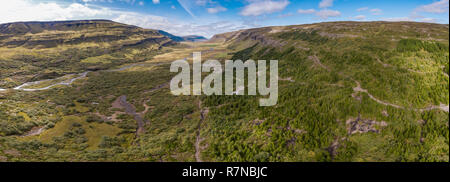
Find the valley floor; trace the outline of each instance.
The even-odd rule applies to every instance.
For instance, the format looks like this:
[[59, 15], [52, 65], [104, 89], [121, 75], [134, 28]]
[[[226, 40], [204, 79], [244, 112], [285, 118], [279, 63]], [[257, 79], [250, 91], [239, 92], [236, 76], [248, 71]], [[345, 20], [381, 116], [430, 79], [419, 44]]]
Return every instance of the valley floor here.
[[[386, 94], [375, 93], [361, 84], [367, 82], [343, 73], [334, 74], [332, 67], [315, 55], [304, 55], [296, 62], [280, 63], [280, 99], [279, 104], [272, 108], [261, 108], [256, 105], [258, 97], [240, 96], [174, 96], [170, 94], [169, 83], [174, 74], [169, 72], [170, 62], [184, 58], [192, 62], [192, 52], [202, 52], [203, 61], [210, 58], [219, 60], [230, 59], [233, 52], [225, 43], [184, 43], [183, 47], [173, 47], [170, 51], [143, 62], [121, 66], [107, 70], [94, 71], [47, 80], [26, 83], [14, 88], [0, 90], [0, 104], [4, 121], [0, 126], [0, 161], [225, 161], [418, 161], [425, 160], [448, 161], [448, 132], [435, 129], [448, 127], [449, 103], [429, 104], [422, 108], [380, 98]], [[334, 81], [323, 81], [333, 76]], [[294, 68], [291, 64], [298, 64], [299, 68]]]

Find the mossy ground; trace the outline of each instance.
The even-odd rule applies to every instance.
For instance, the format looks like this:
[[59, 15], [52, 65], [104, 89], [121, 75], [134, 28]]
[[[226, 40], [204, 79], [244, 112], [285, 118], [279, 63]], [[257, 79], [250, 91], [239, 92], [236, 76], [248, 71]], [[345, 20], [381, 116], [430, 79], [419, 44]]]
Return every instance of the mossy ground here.
[[[199, 152], [203, 161], [448, 161], [449, 148], [448, 113], [438, 109], [417, 111], [430, 105], [449, 104], [449, 78], [444, 74], [448, 64], [448, 26], [430, 24], [373, 22], [369, 23], [339, 22], [288, 27], [265, 28], [247, 31], [228, 42], [202, 43], [190, 43], [162, 49], [163, 54], [145, 58], [142, 65], [118, 72], [95, 72], [88, 75], [86, 79], [76, 81], [73, 85], [37, 92], [8, 92], [1, 98], [0, 155], [11, 161], [196, 161], [195, 153]], [[273, 107], [258, 107], [259, 96], [172, 96], [167, 85], [175, 74], [168, 71], [172, 60], [188, 58], [189, 62], [193, 51], [203, 51], [203, 59], [232, 59], [279, 60], [280, 79], [278, 104]], [[136, 138], [136, 121], [120, 109], [112, 109], [112, 103], [121, 95], [126, 95], [128, 102], [142, 113], [148, 105], [148, 112], [142, 114], [148, 122], [142, 135]], [[378, 132], [365, 132], [350, 134], [348, 121], [359, 117], [363, 120], [383, 121], [387, 126], [372, 126]], [[36, 126], [50, 127], [38, 136], [24, 137], [19, 136]], [[377, 102], [370, 95], [384, 102], [403, 106], [397, 108]], [[355, 92], [356, 80], [367, 93]], [[5, 150], [19, 150], [20, 156], [5, 154]], [[98, 115], [109, 117], [117, 116], [118, 123], [106, 120]], [[205, 109], [209, 111], [202, 122], [201, 116]], [[245, 35], [256, 35], [262, 39], [253, 39]], [[201, 140], [199, 149], [195, 145], [199, 136]], [[16, 115], [21, 112], [27, 114], [28, 118]], [[437, 49], [435, 45], [446, 46], [444, 50]], [[313, 60], [310, 56], [316, 56], [320, 62]]]

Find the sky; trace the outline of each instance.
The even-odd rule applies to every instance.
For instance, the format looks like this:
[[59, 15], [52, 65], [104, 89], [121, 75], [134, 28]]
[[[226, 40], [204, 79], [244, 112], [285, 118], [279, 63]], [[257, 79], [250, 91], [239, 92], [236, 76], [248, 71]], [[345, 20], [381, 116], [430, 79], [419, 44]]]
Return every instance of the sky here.
[[179, 36], [190, 35], [200, 35], [209, 38], [215, 34], [256, 27], [304, 24], [332, 21], [411, 21], [449, 24], [449, 0], [311, 0], [0, 0], [0, 23], [5, 23], [23, 21], [46, 21], [69, 20], [102, 19], [107, 19], [122, 23], [134, 25], [146, 28], [163, 30]]

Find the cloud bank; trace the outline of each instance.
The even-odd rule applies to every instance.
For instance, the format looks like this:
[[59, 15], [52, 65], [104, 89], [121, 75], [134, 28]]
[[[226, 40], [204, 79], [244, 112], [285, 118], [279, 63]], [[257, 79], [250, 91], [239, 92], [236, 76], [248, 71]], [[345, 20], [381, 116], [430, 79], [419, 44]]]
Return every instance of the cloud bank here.
[[[75, 20], [98, 19], [109, 19], [118, 22], [137, 26], [145, 28], [163, 30], [173, 34], [182, 36], [187, 35], [199, 35], [207, 37], [213, 36], [214, 34], [241, 29], [249, 27], [241, 23], [226, 21], [204, 24], [198, 24], [179, 21], [160, 16], [118, 10], [109, 8], [93, 6], [86, 4], [75, 3], [63, 5], [51, 2], [49, 3], [35, 3], [25, 0], [15, 0], [13, 1], [4, 1], [0, 3], [0, 23], [5, 23], [23, 21], [52, 21]], [[216, 11], [223, 11], [221, 8]], [[89, 2], [93, 0], [85, 0]]]
[[268, 14], [281, 11], [285, 9], [289, 4], [290, 2], [287, 0], [278, 1], [266, 0], [251, 0], [249, 5], [245, 6], [243, 10], [242, 10], [240, 14], [244, 16], [257, 16], [265, 14]]

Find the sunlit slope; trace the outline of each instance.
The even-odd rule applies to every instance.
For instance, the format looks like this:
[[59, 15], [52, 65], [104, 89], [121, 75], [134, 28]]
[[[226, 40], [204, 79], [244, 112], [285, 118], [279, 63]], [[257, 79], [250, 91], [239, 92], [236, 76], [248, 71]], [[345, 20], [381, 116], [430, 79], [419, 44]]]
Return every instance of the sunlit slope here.
[[92, 70], [103, 69], [125, 63], [143, 61], [156, 54], [162, 47], [175, 44], [171, 39], [161, 34], [156, 30], [146, 29], [105, 20], [91, 20], [89, 21], [70, 21], [48, 22], [25, 22], [2, 24], [0, 26], [0, 80], [1, 78], [0, 87], [4, 88], [14, 86], [27, 81], [50, 78], [71, 72], [79, 72], [88, 69]]
[[[171, 94], [168, 86], [171, 78], [176, 74], [169, 71], [170, 63], [174, 60], [186, 59], [191, 60], [190, 55], [195, 51], [202, 51], [204, 58], [215, 58], [215, 54], [226, 52], [225, 48], [216, 44], [202, 43], [182, 43], [182, 45], [169, 47], [167, 53], [157, 55], [147, 61], [119, 66], [108, 70], [91, 71], [85, 76], [68, 85], [59, 85], [48, 89], [32, 91], [11, 90], [4, 92], [0, 92], [0, 142], [0, 160], [15, 161], [126, 161], [195, 161], [195, 149], [194, 145], [200, 117], [199, 98], [191, 96], [175, 96]], [[136, 108], [134, 116], [127, 113], [118, 99], [125, 96], [129, 106]], [[65, 77], [33, 85], [26, 88], [41, 88], [65, 78]], [[144, 124], [139, 126], [135, 119], [135, 115], [143, 117]], [[215, 51], [211, 51], [212, 46]]]
[[276, 107], [264, 108], [258, 106], [257, 98], [230, 97], [225, 99], [221, 96], [206, 97], [204, 101], [210, 109], [208, 126], [203, 130], [209, 146], [204, 154], [213, 160], [240, 161], [254, 160], [259, 161], [448, 161], [449, 146], [448, 123], [449, 86], [448, 69], [449, 62], [448, 35], [448, 25], [405, 22], [333, 22], [307, 25], [259, 28], [228, 33], [215, 36], [212, 41], [228, 44], [229, 49], [236, 51], [231, 59], [279, 60], [280, 86], [279, 101]]
[[[448, 104], [448, 67], [449, 63], [448, 34], [448, 25], [406, 22], [402, 23], [376, 22], [367, 23], [349, 22], [338, 22], [282, 27], [271, 27], [234, 32], [215, 36], [212, 40], [218, 42], [225, 41], [230, 49], [238, 51], [232, 58], [245, 60], [252, 58], [256, 60], [261, 59], [278, 59], [282, 65], [291, 65], [280, 73], [291, 78], [297, 75], [288, 73], [293, 69], [298, 69], [305, 64], [311, 63], [315, 66], [336, 75], [336, 79], [360, 82], [364, 89], [368, 89], [370, 93], [380, 100], [388, 100], [398, 105], [419, 108], [424, 108], [431, 105]], [[304, 70], [302, 74], [308, 74], [308, 72], [317, 70]], [[300, 80], [308, 81], [307, 77]]]

